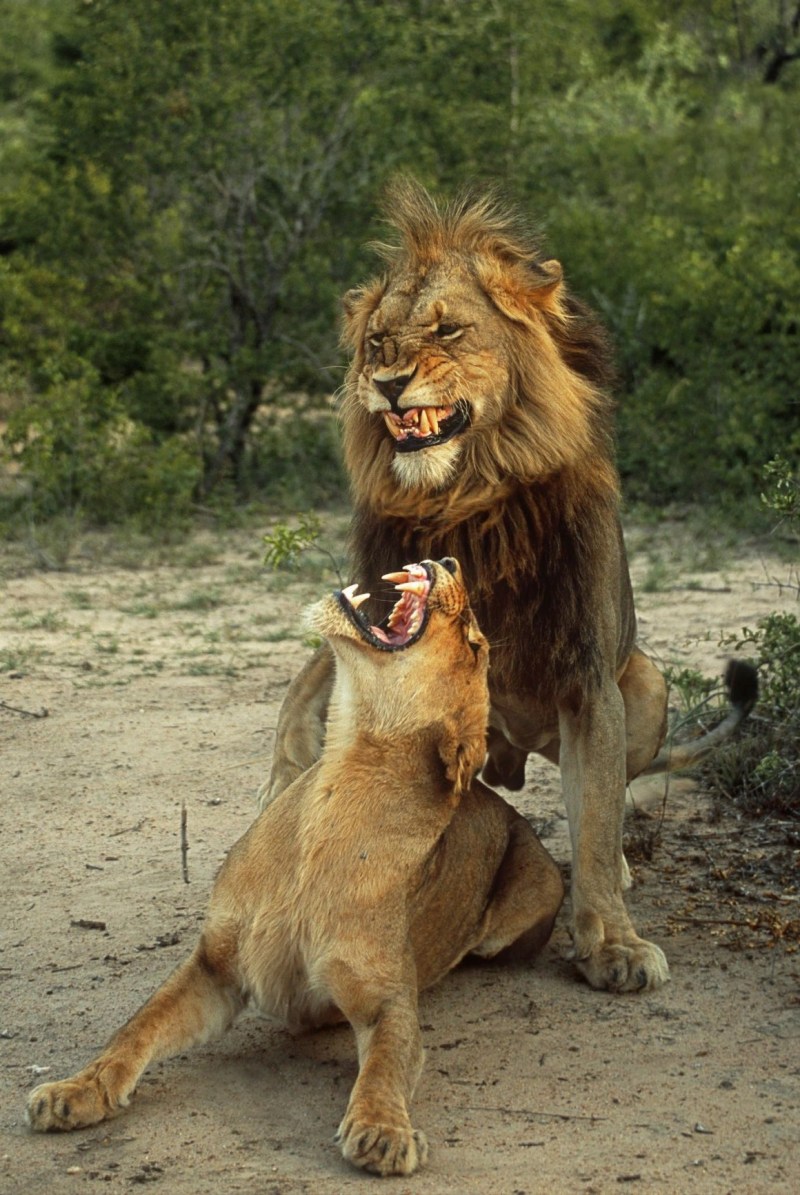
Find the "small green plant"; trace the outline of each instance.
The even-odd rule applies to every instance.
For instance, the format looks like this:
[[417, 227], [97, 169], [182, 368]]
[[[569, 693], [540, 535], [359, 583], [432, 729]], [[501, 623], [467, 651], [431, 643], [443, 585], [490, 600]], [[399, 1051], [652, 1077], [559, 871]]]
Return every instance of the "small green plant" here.
[[[753, 654], [759, 672], [760, 698], [757, 710], [745, 725], [742, 734], [713, 753], [702, 769], [703, 778], [718, 800], [730, 798], [749, 816], [771, 815], [796, 820], [800, 813], [800, 622], [794, 613], [773, 612], [752, 628], [746, 628], [723, 642], [727, 648]], [[768, 508], [793, 524], [800, 522], [800, 488], [797, 478], [786, 461], [776, 457], [764, 470], [769, 487], [761, 498]], [[790, 582], [788, 586], [797, 589], [796, 583]]]
[[193, 590], [184, 598], [173, 603], [171, 608], [176, 611], [205, 612], [215, 609], [224, 604], [224, 599], [217, 589]]
[[664, 676], [671, 690], [675, 690], [678, 694], [681, 708], [693, 711], [707, 704], [710, 697], [719, 687], [719, 682], [705, 676], [697, 670], [688, 668], [680, 669], [665, 667]]
[[328, 559], [337, 575], [340, 585], [343, 584], [339, 565], [333, 554], [319, 542], [322, 531], [322, 526], [318, 516], [307, 513], [300, 516], [296, 527], [290, 527], [286, 524], [276, 524], [270, 533], [263, 537], [266, 548], [264, 562], [270, 569], [296, 570], [303, 554], [312, 548]]
[[312, 514], [300, 515], [297, 528], [292, 528], [285, 524], [277, 524], [270, 533], [263, 537], [267, 549], [264, 558], [265, 564], [272, 569], [296, 569], [301, 555], [311, 547], [316, 545], [321, 531], [320, 519]]
[[785, 458], [779, 455], [768, 462], [764, 469], [764, 476], [768, 486], [761, 496], [762, 503], [780, 516], [781, 520], [800, 521], [800, 477]]

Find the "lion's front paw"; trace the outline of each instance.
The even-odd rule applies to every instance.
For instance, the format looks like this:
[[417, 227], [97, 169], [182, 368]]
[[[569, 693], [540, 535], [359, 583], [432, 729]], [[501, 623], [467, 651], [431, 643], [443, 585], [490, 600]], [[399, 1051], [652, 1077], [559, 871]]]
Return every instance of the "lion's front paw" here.
[[669, 968], [665, 954], [657, 945], [635, 936], [619, 943], [603, 943], [585, 952], [581, 950], [578, 939], [570, 955], [583, 975], [592, 987], [618, 992], [645, 991], [656, 989], [669, 979]]
[[354, 1165], [381, 1176], [398, 1175], [409, 1175], [427, 1160], [428, 1148], [424, 1134], [413, 1129], [408, 1121], [404, 1124], [372, 1123], [346, 1116], [339, 1129], [336, 1139], [341, 1148], [343, 1156]]
[[27, 1106], [27, 1117], [29, 1125], [36, 1131], [68, 1130], [95, 1124], [104, 1119], [107, 1113], [95, 1084], [67, 1080], [40, 1085], [29, 1094]]
[[[27, 1121], [35, 1131], [71, 1130], [96, 1124], [105, 1119], [114, 1115], [117, 1110], [129, 1102], [123, 1090], [108, 1081], [114, 1073], [84, 1072], [69, 1079], [40, 1085], [30, 1093], [27, 1103]], [[112, 1089], [116, 1089], [116, 1093], [112, 1095]]]

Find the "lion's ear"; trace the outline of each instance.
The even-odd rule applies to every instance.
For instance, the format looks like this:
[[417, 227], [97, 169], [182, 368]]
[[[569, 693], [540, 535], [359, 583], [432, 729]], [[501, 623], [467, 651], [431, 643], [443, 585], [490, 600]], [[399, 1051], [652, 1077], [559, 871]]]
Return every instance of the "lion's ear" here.
[[512, 321], [530, 325], [536, 311], [546, 311], [559, 315], [561, 311], [563, 290], [563, 273], [561, 265], [557, 260], [553, 259], [532, 266], [524, 267], [496, 266], [485, 272], [481, 280], [483, 287], [497, 308]]
[[369, 318], [380, 302], [384, 292], [383, 282], [377, 282], [370, 285], [349, 290], [342, 298], [343, 312], [342, 343], [352, 348], [356, 348], [363, 342]]

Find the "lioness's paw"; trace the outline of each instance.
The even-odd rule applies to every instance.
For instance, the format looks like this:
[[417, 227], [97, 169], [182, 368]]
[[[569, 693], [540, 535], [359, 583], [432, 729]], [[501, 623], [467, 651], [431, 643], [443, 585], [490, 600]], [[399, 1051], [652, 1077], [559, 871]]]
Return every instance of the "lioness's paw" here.
[[583, 975], [592, 987], [617, 992], [646, 991], [658, 988], [669, 979], [669, 968], [664, 952], [655, 944], [638, 938], [619, 944], [602, 944], [584, 956], [577, 944], [570, 955]]
[[83, 1081], [78, 1078], [44, 1084], [35, 1088], [29, 1095], [27, 1105], [27, 1121], [35, 1131], [68, 1130], [94, 1125], [113, 1114], [97, 1082], [93, 1080]]
[[410, 1124], [402, 1125], [393, 1125], [381, 1123], [369, 1123], [345, 1117], [335, 1139], [341, 1148], [343, 1156], [354, 1165], [381, 1176], [398, 1175], [409, 1175], [427, 1160], [428, 1146], [424, 1134], [413, 1129]]

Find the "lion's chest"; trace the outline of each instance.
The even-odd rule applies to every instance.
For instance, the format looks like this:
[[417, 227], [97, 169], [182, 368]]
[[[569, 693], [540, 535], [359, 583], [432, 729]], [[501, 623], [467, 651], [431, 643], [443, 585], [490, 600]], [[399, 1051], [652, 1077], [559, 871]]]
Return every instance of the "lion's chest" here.
[[558, 736], [558, 717], [554, 702], [544, 703], [532, 697], [526, 697], [506, 690], [492, 691], [490, 686], [491, 705], [490, 712], [490, 724], [499, 731], [515, 746], [527, 752], [539, 751]]

